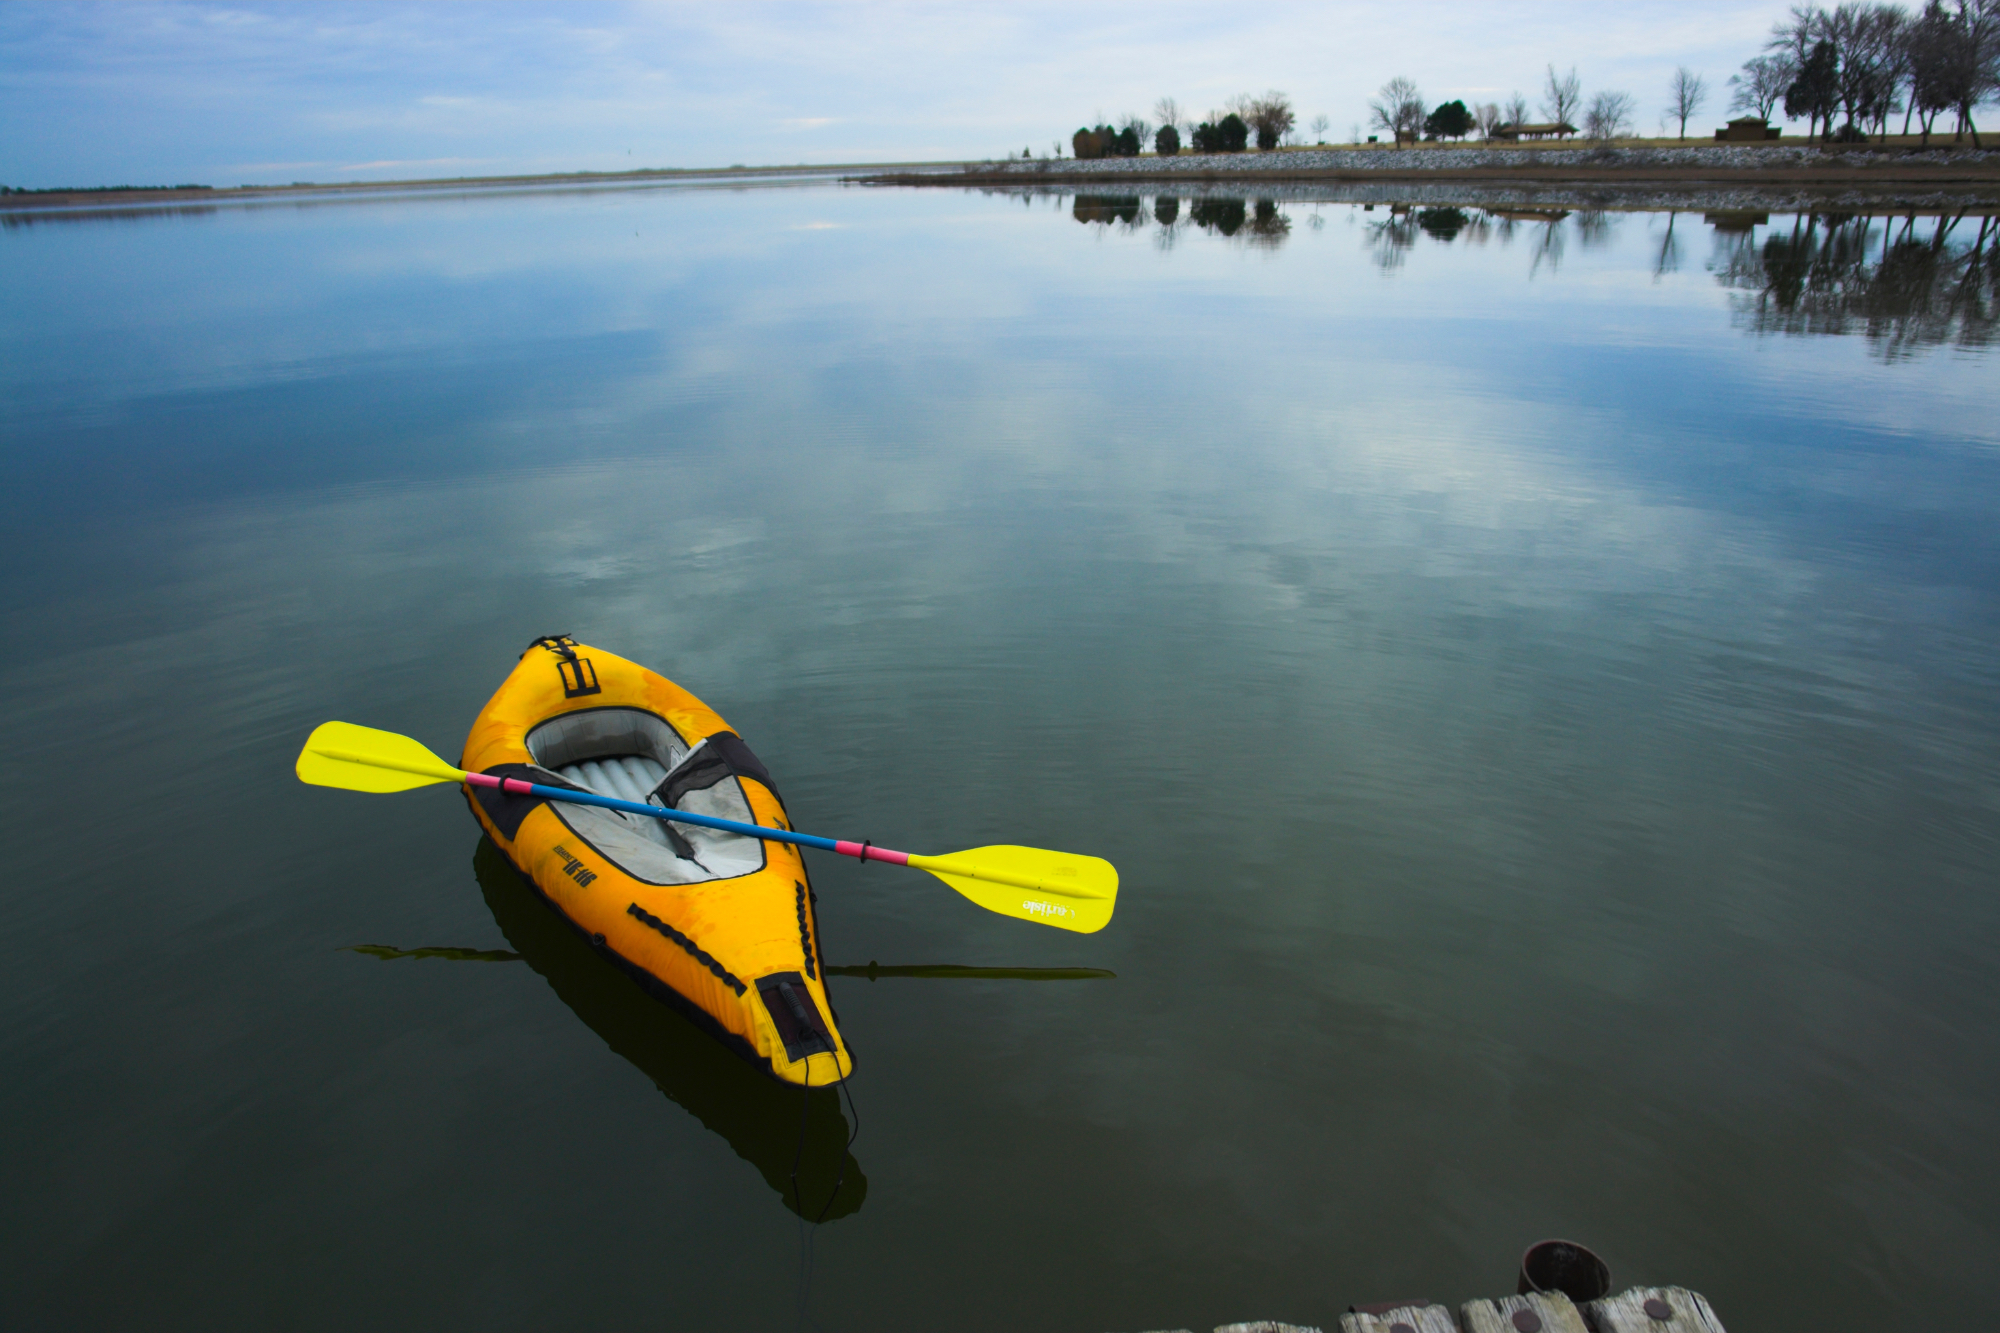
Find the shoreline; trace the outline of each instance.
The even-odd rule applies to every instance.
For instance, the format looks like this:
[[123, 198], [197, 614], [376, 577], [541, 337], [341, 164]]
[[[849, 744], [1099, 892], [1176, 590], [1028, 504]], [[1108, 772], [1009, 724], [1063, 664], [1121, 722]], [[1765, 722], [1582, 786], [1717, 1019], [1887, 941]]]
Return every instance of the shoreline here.
[[856, 185], [1042, 190], [1171, 186], [1182, 191], [1398, 188], [1412, 197], [1437, 196], [1440, 186], [1468, 196], [1616, 206], [1646, 207], [1639, 200], [1673, 200], [1667, 207], [1731, 206], [1725, 196], [1762, 208], [2000, 206], [2000, 148], [1692, 144], [1669, 147], [1576, 145], [1327, 148], [1159, 157], [652, 169], [338, 183], [305, 182], [213, 188], [74, 189], [0, 194], [0, 213], [18, 220], [211, 210], [232, 205], [424, 196], [798, 182], [821, 179]]
[[1731, 191], [1843, 192], [1883, 202], [1908, 195], [2000, 201], [2000, 150], [1825, 149], [1814, 147], [1716, 144], [1672, 148], [1579, 146], [1575, 147], [1419, 149], [1303, 149], [1269, 153], [967, 164], [958, 170], [923, 173], [879, 172], [856, 178], [859, 183], [880, 186], [967, 185], [987, 187], [1353, 185], [1456, 185], [1529, 189], [1642, 188], [1696, 196]]

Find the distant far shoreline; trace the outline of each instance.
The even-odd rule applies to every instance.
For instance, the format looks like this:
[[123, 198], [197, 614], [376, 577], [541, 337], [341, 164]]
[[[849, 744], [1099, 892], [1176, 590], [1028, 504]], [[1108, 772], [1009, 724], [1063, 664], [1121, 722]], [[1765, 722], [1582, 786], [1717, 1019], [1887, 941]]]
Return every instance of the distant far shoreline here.
[[165, 187], [87, 187], [8, 191], [0, 196], [0, 212], [119, 209], [197, 205], [217, 206], [237, 202], [314, 196], [335, 197], [380, 194], [550, 188], [604, 188], [667, 183], [827, 176], [838, 177], [887, 171], [914, 177], [935, 171], [958, 172], [965, 163], [852, 164], [634, 170], [625, 172], [584, 172], [341, 183], [302, 182], [215, 187], [192, 185]]

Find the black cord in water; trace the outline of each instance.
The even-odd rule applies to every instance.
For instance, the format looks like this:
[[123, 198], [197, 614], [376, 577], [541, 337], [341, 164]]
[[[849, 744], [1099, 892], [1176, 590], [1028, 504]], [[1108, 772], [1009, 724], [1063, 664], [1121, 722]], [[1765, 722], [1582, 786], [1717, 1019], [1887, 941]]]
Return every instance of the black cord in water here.
[[[846, 1164], [851, 1158], [851, 1149], [858, 1136], [860, 1123], [851, 1092], [847, 1086], [852, 1070], [838, 1079], [839, 1095], [845, 1094], [853, 1125], [849, 1138], [843, 1146], [842, 1157], [834, 1186], [820, 1212], [814, 1220], [815, 1227], [824, 1219], [826, 1213], [838, 1196], [843, 1184]], [[838, 1069], [838, 1057], [836, 1052], [835, 1058]]]
[[[837, 1098], [844, 1095], [853, 1124], [850, 1135], [842, 1147], [842, 1158], [833, 1187], [819, 1212], [808, 1222], [804, 1214], [798, 1175], [803, 1158], [803, 1150], [809, 1118], [810, 1096], [810, 1054], [806, 1062], [806, 1078], [802, 1091], [802, 1115], [791, 1180], [801, 1231], [800, 1271], [797, 1320], [797, 1328], [807, 1330], [814, 1326], [810, 1313], [810, 1291], [814, 1254], [813, 1242], [817, 1230], [844, 1186], [845, 1168], [851, 1157], [851, 1149], [858, 1138], [860, 1124], [858, 1111], [848, 1084], [852, 1072], [839, 1076]], [[829, 1050], [833, 1058], [838, 1069], [838, 1050]]]
[[860, 1126], [858, 1111], [847, 1085], [852, 1073], [850, 1069], [850, 1073], [839, 1080], [839, 1087], [841, 1092], [846, 1098], [850, 1115], [853, 1121], [853, 1126], [847, 1146], [850, 1150], [854, 1143], [858, 1138]]
[[802, 1107], [800, 1127], [795, 1148], [795, 1156], [790, 1175], [790, 1180], [794, 1195], [795, 1209], [803, 1219], [803, 1203], [798, 1178], [806, 1136], [810, 1103], [810, 1078], [811, 1074], [810, 1055], [805, 1060], [805, 1079], [802, 1091]]
[[[851, 1070], [837, 1079], [837, 1098], [844, 1095], [852, 1123], [850, 1135], [843, 1146], [841, 1160], [834, 1185], [821, 1209], [811, 1220], [815, 1227], [822, 1222], [844, 1185], [845, 1169], [851, 1157], [851, 1148], [858, 1138], [860, 1126], [858, 1111], [848, 1084], [851, 1077]], [[806, 1061], [806, 1078], [802, 1088], [802, 1103], [801, 1120], [790, 1177], [796, 1212], [804, 1219], [803, 1203], [799, 1175], [809, 1120], [811, 1067], [809, 1055]], [[834, 1058], [838, 1069], [838, 1051], [828, 1051]]]
[[810, 1328], [810, 1291], [812, 1268], [812, 1244], [813, 1228], [806, 1223], [798, 1177], [809, 1118], [811, 1065], [809, 1054], [806, 1060], [805, 1081], [802, 1091], [802, 1114], [791, 1179], [800, 1231], [800, 1264], [795, 1326], [803, 1333]]

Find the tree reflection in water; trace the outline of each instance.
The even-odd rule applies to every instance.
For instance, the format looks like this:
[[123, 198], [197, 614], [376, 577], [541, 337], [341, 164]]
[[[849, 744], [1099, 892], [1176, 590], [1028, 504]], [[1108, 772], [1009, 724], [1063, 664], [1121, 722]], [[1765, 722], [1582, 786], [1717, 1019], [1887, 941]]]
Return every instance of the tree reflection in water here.
[[1456, 238], [1470, 224], [1471, 218], [1463, 209], [1456, 207], [1425, 208], [1416, 214], [1417, 225], [1424, 233], [1447, 243]]
[[1602, 248], [1609, 244], [1614, 236], [1621, 217], [1606, 210], [1579, 210], [1574, 216], [1574, 224], [1579, 241], [1585, 248]]
[[1214, 231], [1225, 237], [1234, 237], [1243, 227], [1247, 219], [1247, 201], [1240, 198], [1203, 198], [1192, 201], [1190, 211], [1190, 223], [1203, 229]]
[[1124, 196], [1079, 194], [1074, 198], [1072, 212], [1076, 222], [1103, 224], [1119, 223], [1129, 228], [1139, 226], [1141, 199], [1138, 195]]
[[1389, 217], [1369, 221], [1365, 230], [1365, 240], [1371, 251], [1374, 263], [1386, 273], [1401, 267], [1414, 244], [1419, 228], [1417, 219], [1408, 206], [1392, 205]]
[[[1874, 217], [1837, 213], [1799, 215], [1785, 230], [1755, 238], [1769, 216], [1758, 209], [1706, 211], [1702, 219], [1715, 230], [1717, 259], [1709, 267], [1728, 289], [1737, 324], [1753, 332], [1863, 334], [1880, 354], [1891, 359], [1943, 344], [1977, 348], [1991, 342], [2000, 301], [2000, 220], [1990, 216]], [[1375, 264], [1386, 273], [1401, 269], [1422, 235], [1440, 244], [1527, 241], [1531, 251], [1529, 277], [1560, 267], [1569, 235], [1587, 249], [1609, 247], [1624, 218], [1606, 209], [1571, 210], [1543, 205], [1390, 204], [1385, 217], [1366, 204], [1363, 237]], [[1171, 250], [1184, 234], [1197, 230], [1247, 245], [1276, 250], [1289, 239], [1293, 223], [1274, 198], [1154, 196], [1149, 210], [1142, 195], [1076, 194], [1069, 209], [1076, 222], [1135, 231], [1152, 227], [1156, 245]], [[1677, 213], [1669, 211], [1649, 266], [1656, 281], [1680, 269], [1682, 256]]]
[[[1435, 206], [1391, 205], [1388, 218], [1369, 221], [1364, 235], [1377, 265], [1386, 271], [1400, 268], [1420, 233], [1443, 245], [1462, 239], [1468, 243], [1483, 245], [1497, 236], [1504, 244], [1513, 240], [1521, 215], [1449, 205]], [[1554, 214], [1555, 222], [1566, 214]], [[1535, 215], [1548, 222], [1547, 216]]]
[[1984, 347], [1992, 341], [2000, 288], [1996, 275], [2000, 230], [1993, 218], [1981, 216], [1972, 235], [1968, 215], [1875, 219], [1831, 212], [1795, 218], [1789, 230], [1770, 233], [1759, 246], [1750, 232], [1718, 232], [1715, 273], [1728, 289], [1737, 325], [1757, 333], [1862, 335], [1885, 360], [1906, 357], [1935, 346]]
[[1675, 228], [1679, 213], [1669, 211], [1666, 228], [1654, 260], [1653, 275], [1656, 284], [1668, 274], [1679, 271], [1681, 259], [1681, 247], [1675, 236]]
[[[1182, 214], [1182, 199], [1171, 195], [1156, 196], [1150, 215], [1159, 228], [1155, 239], [1162, 248], [1172, 248], [1183, 230], [1193, 227], [1260, 248], [1277, 249], [1289, 237], [1293, 223], [1273, 199], [1206, 197], [1189, 200], [1185, 218]], [[1147, 225], [1143, 201], [1140, 196], [1077, 194], [1072, 201], [1071, 214], [1076, 222], [1137, 230]]]
[[1278, 211], [1275, 200], [1261, 198], [1253, 205], [1248, 226], [1247, 243], [1253, 246], [1276, 250], [1289, 237], [1291, 226], [1290, 218]]

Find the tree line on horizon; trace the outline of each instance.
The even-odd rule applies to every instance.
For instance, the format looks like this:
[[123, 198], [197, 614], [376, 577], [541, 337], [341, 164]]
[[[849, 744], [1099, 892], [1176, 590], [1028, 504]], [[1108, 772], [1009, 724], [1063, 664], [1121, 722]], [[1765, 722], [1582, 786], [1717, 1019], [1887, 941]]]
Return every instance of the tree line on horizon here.
[[[1941, 115], [1951, 112], [1953, 141], [1981, 146], [1973, 111], [2000, 94], [2000, 0], [1925, 0], [1915, 11], [1884, 0], [1854, 0], [1836, 5], [1798, 4], [1773, 29], [1763, 51], [1728, 79], [1730, 112], [1745, 112], [1767, 123], [1781, 106], [1786, 119], [1807, 121], [1807, 142], [1859, 143], [1886, 134], [1891, 117], [1901, 113], [1905, 136], [1915, 124], [1926, 147]], [[1636, 103], [1626, 91], [1599, 90], [1586, 101], [1574, 66], [1563, 75], [1550, 63], [1538, 108], [1545, 120], [1530, 123], [1528, 101], [1517, 91], [1507, 103], [1450, 101], [1429, 107], [1415, 82], [1401, 76], [1388, 81], [1369, 104], [1369, 123], [1397, 144], [1462, 139], [1475, 132], [1487, 140], [1513, 139], [1524, 131], [1561, 138], [1576, 135], [1605, 142], [1632, 135]], [[1243, 152], [1252, 142], [1265, 152], [1293, 142], [1297, 119], [1288, 95], [1238, 96], [1196, 123], [1171, 96], [1156, 103], [1152, 120], [1129, 114], [1117, 124], [1080, 128], [1071, 139], [1071, 150], [1078, 159], [1138, 155], [1149, 143], [1157, 154]], [[1683, 66], [1670, 79], [1664, 122], [1675, 122], [1681, 139], [1711, 91], [1701, 75]], [[1322, 114], [1310, 126], [1322, 144], [1329, 120]]]
[[[1184, 114], [1176, 99], [1164, 97], [1155, 106], [1152, 120], [1129, 114], [1116, 127], [1104, 124], [1079, 129], [1071, 138], [1072, 153], [1079, 159], [1138, 155], [1149, 138], [1155, 152], [1162, 156], [1176, 156], [1185, 144], [1197, 153], [1222, 153], [1246, 151], [1253, 136], [1260, 151], [1273, 151], [1291, 138], [1297, 121], [1289, 96], [1273, 90], [1260, 97], [1247, 94], [1235, 97], [1197, 123]], [[1313, 126], [1323, 134], [1328, 121], [1322, 115]]]

